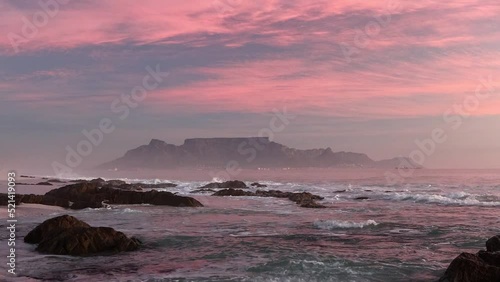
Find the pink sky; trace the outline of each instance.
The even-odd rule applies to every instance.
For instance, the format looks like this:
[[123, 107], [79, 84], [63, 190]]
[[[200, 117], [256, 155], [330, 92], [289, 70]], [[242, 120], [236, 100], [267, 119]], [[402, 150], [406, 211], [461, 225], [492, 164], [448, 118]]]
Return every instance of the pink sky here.
[[[123, 147], [140, 144], [150, 137], [159, 137], [177, 142], [198, 135], [254, 135], [261, 126], [259, 117], [265, 117], [275, 108], [285, 107], [305, 119], [278, 138], [293, 147], [337, 147], [341, 149], [365, 152], [377, 158], [404, 155], [414, 146], [412, 140], [425, 137], [431, 129], [444, 123], [442, 116], [447, 110], [473, 96], [482, 79], [491, 77], [490, 89], [500, 89], [500, 4], [494, 0], [467, 0], [450, 3], [439, 1], [310, 1], [306, 0], [282, 1], [213, 0], [203, 1], [73, 1], [59, 1], [55, 12], [31, 34], [24, 33], [25, 19], [33, 23], [34, 15], [46, 15], [37, 1], [0, 1], [3, 13], [0, 22], [4, 36], [0, 37], [1, 110], [7, 114], [27, 112], [32, 120], [19, 119], [18, 131], [1, 146], [7, 146], [24, 134], [50, 141], [47, 130], [68, 144], [78, 139], [78, 132], [92, 125], [96, 117], [110, 115], [109, 104], [122, 93], [129, 91], [145, 74], [145, 67], [159, 65], [170, 72], [169, 81], [151, 92], [132, 118], [123, 124], [116, 136], [131, 136], [139, 130], [146, 136], [142, 138], [128, 138]], [[443, 156], [434, 160], [435, 167], [449, 166], [451, 157], [468, 147], [486, 151], [485, 156], [500, 157], [497, 136], [480, 125], [457, 132], [459, 140], [447, 145]], [[344, 126], [360, 127], [350, 136], [353, 140], [390, 120], [397, 125], [386, 141], [402, 139], [392, 150], [381, 140], [377, 148], [368, 142], [349, 142], [337, 136], [339, 119]], [[496, 91], [467, 114], [478, 119], [487, 119], [490, 126], [498, 126], [500, 110], [500, 93]], [[196, 118], [210, 118], [220, 119], [241, 119], [238, 123], [206, 131], [206, 125], [196, 125]], [[177, 134], [166, 133], [170, 130], [152, 123], [169, 119]], [[472, 161], [477, 168], [486, 160], [483, 156]], [[306, 130], [320, 125], [323, 135]], [[471, 157], [465, 157], [459, 162], [462, 167], [471, 162]], [[481, 136], [476, 139], [464, 138], [472, 131]], [[500, 166], [500, 161], [488, 160], [488, 166]], [[354, 53], [348, 59], [345, 54], [346, 46]], [[414, 130], [401, 129], [407, 123], [414, 125]], [[305, 132], [312, 138], [296, 141]], [[47, 152], [56, 152], [58, 148], [48, 146]], [[10, 156], [3, 147], [0, 156]], [[171, 120], [181, 116], [183, 120], [176, 123]], [[119, 155], [123, 152], [113, 151], [110, 155]], [[42, 131], [38, 136], [34, 127]], [[479, 122], [473, 119], [470, 126]]]

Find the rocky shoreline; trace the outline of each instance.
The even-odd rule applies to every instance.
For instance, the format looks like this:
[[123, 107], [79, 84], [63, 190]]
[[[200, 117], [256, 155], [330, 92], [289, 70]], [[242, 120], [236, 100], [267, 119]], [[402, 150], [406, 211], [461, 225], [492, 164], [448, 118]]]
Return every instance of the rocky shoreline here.
[[[28, 194], [16, 194], [16, 204], [38, 204], [61, 207], [76, 210], [88, 208], [102, 208], [111, 205], [143, 204], [162, 205], [181, 207], [204, 207], [201, 203], [194, 198], [176, 195], [170, 192], [161, 192], [153, 190], [157, 188], [177, 187], [174, 183], [150, 184], [138, 183], [130, 184], [120, 180], [106, 180], [99, 178], [91, 180], [70, 180], [69, 184], [52, 190], [42, 195]], [[81, 256], [137, 250], [143, 243], [136, 238], [129, 238], [124, 234], [109, 227], [94, 227], [69, 215], [64, 215], [46, 220], [28, 233], [24, 238], [24, 242], [31, 244], [37, 244], [36, 251], [47, 254]], [[248, 196], [281, 198], [290, 200], [305, 208], [326, 208], [315, 201], [324, 199], [322, 197], [306, 192], [294, 193], [275, 190], [258, 190], [254, 192], [242, 189], [259, 188], [264, 188], [268, 186], [253, 181], [248, 187], [243, 181], [231, 181], [210, 183], [199, 188], [198, 190], [213, 192], [212, 196]], [[8, 199], [7, 194], [0, 194], [1, 205], [6, 205]], [[54, 180], [55, 183], [68, 183]], [[145, 192], [144, 189], [154, 189]]]
[[[149, 189], [174, 187], [178, 186], [173, 183], [152, 184], [138, 183], [129, 184], [121, 180], [106, 180], [99, 178], [91, 180], [73, 180], [69, 181], [71, 184], [52, 190], [42, 195], [28, 194], [16, 194], [16, 204], [26, 203], [27, 204], [39, 204], [53, 206], [57, 206], [77, 210], [87, 208], [102, 208], [111, 205], [143, 204], [162, 205], [178, 207], [201, 207], [204, 205], [192, 197], [181, 196], [168, 192], [152, 190], [144, 191], [144, 189]], [[306, 192], [285, 192], [277, 190], [256, 190], [255, 192], [242, 190], [251, 188], [264, 188], [268, 186], [255, 182], [251, 183], [249, 188], [245, 182], [237, 180], [222, 182], [216, 182], [205, 185], [192, 192], [208, 192], [213, 193], [212, 196], [243, 196], [270, 197], [288, 199], [296, 203], [301, 207], [306, 208], [326, 208], [326, 206], [317, 203], [318, 200], [323, 200], [323, 197]], [[0, 194], [0, 205], [6, 205], [8, 198], [8, 194]]]
[[[100, 178], [91, 180], [73, 180], [68, 183], [60, 181], [54, 183], [64, 183], [69, 184], [52, 190], [42, 195], [16, 195], [16, 204], [26, 203], [54, 206], [77, 210], [87, 208], [102, 208], [111, 205], [144, 204], [161, 205], [179, 207], [203, 207], [202, 203], [192, 197], [180, 196], [170, 192], [160, 192], [153, 189], [158, 188], [177, 187], [174, 183], [151, 184], [139, 183], [130, 184], [120, 180], [104, 180]], [[101, 254], [111, 254], [119, 252], [138, 250], [143, 243], [135, 237], [129, 238], [124, 234], [109, 227], [93, 227], [82, 221], [68, 215], [64, 215], [47, 220], [39, 225], [25, 236], [24, 241], [30, 244], [38, 244], [35, 251], [48, 254], [82, 256]], [[477, 254], [467, 253], [462, 253], [454, 259], [438, 281], [443, 282], [500, 282], [500, 235], [490, 238], [486, 243], [486, 250], [480, 250]], [[277, 190], [260, 190], [268, 186], [255, 182], [248, 185], [242, 181], [233, 181], [210, 183], [198, 188], [193, 192], [205, 192], [214, 197], [270, 197], [290, 200], [302, 208], [327, 208], [319, 202], [323, 197], [306, 192], [285, 192]], [[0, 203], [5, 206], [7, 202], [7, 194], [0, 194]], [[368, 197], [358, 197], [354, 200], [366, 200]], [[340, 193], [345, 191], [335, 191]]]

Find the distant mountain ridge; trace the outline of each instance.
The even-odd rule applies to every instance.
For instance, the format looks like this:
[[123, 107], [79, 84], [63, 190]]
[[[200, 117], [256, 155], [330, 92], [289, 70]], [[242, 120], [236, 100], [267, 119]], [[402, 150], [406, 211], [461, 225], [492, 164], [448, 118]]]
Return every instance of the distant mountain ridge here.
[[157, 139], [152, 139], [149, 144], [140, 146], [126, 152], [124, 156], [100, 166], [100, 168], [113, 169], [122, 169], [151, 168], [155, 169], [193, 167], [202, 168], [225, 167], [229, 164], [235, 164], [243, 168], [292, 168], [315, 167], [349, 167], [372, 168], [418, 168], [419, 166], [404, 158], [395, 158], [387, 160], [374, 161], [365, 154], [350, 152], [333, 152], [332, 148], [300, 150], [288, 147], [279, 143], [270, 141], [268, 137], [245, 137], [241, 138], [198, 138], [186, 139], [182, 145], [173, 145]]

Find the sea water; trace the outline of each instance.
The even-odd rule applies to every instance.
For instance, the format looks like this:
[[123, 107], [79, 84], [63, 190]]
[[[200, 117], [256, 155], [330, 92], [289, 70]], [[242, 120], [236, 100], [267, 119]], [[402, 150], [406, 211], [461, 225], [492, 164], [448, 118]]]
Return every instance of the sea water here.
[[[5, 259], [1, 260], [5, 270], [0, 276], [7, 281], [35, 281], [40, 280], [69, 281], [436, 281], [454, 257], [465, 251], [474, 253], [484, 248], [485, 240], [500, 233], [500, 171], [442, 171], [422, 170], [398, 184], [387, 183], [382, 172], [320, 170], [292, 171], [243, 172], [238, 178], [249, 182], [257, 180], [269, 189], [296, 192], [306, 191], [323, 196], [326, 209], [305, 209], [286, 199], [250, 197], [214, 197], [207, 193], [190, 193], [211, 180], [171, 175], [163, 179], [159, 176], [148, 178], [121, 178], [131, 182], [176, 182], [179, 187], [158, 189], [194, 197], [204, 204], [203, 208], [192, 208], [143, 205], [114, 206], [110, 209], [87, 209], [76, 211], [55, 208], [49, 212], [26, 213], [18, 219], [16, 256], [18, 277], [14, 278], [6, 274]], [[35, 246], [23, 243], [22, 238], [38, 224], [49, 218], [63, 214], [70, 214], [94, 226], [108, 226], [140, 239], [145, 244], [140, 250], [108, 256], [74, 257], [39, 254], [35, 250]], [[6, 220], [2, 218], [0, 254], [8, 254]], [[36, 185], [22, 188], [37, 193]], [[359, 201], [357, 197], [369, 197]]]

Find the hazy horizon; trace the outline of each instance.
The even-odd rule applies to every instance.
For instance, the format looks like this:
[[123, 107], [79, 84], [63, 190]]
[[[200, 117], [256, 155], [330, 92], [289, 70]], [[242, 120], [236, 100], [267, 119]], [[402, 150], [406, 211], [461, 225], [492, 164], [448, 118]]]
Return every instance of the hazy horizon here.
[[126, 151], [148, 143], [154, 138], [178, 145], [188, 138], [271, 136], [274, 141], [296, 149], [330, 148], [334, 151], [365, 153], [374, 160], [411, 156], [412, 152], [421, 151], [425, 157], [423, 167], [434, 169], [500, 169], [500, 32], [498, 18], [500, 5], [494, 0], [469, 0], [458, 3], [395, 1], [368, 3], [364, 1], [228, 1], [123, 1], [119, 6], [110, 1], [60, 2], [48, 8], [35, 1], [5, 1], [0, 1], [4, 16], [0, 20], [3, 33], [0, 44], [0, 171], [14, 170], [49, 171], [54, 162], [64, 163], [68, 146], [75, 150], [79, 143], [89, 139], [85, 132], [106, 131], [76, 169], [89, 168], [122, 156]]

